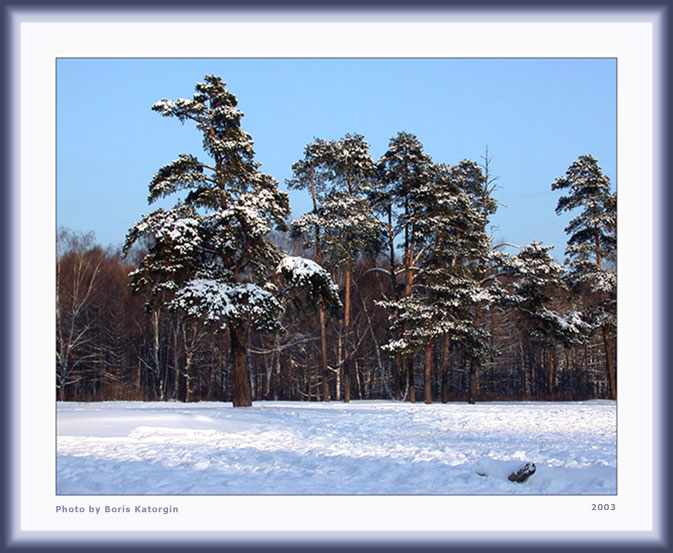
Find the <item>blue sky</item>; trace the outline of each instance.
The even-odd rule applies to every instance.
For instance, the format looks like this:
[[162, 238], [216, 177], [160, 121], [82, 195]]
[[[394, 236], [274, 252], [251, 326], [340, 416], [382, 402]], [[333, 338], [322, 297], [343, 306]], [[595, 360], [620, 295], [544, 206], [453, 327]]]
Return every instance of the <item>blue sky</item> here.
[[[612, 59], [61, 59], [57, 61], [57, 225], [84, 232], [93, 231], [101, 245], [122, 245], [127, 229], [156, 206], [147, 206], [148, 183], [157, 169], [183, 153], [201, 154], [201, 139], [194, 127], [151, 111], [151, 105], [158, 100], [193, 96], [195, 83], [208, 74], [219, 74], [237, 97], [244, 116], [241, 126], [252, 135], [261, 169], [276, 178], [284, 190], [293, 163], [302, 157], [304, 146], [314, 138], [337, 139], [348, 133], [364, 134], [375, 161], [386, 151], [389, 140], [401, 130], [415, 134], [435, 161], [453, 164], [467, 158], [480, 162], [488, 146], [493, 174], [499, 177], [495, 195], [501, 206], [492, 219], [494, 238], [522, 246], [535, 240], [556, 246], [551, 252], [562, 262], [566, 239], [564, 228], [570, 216], [557, 216], [554, 211], [560, 193], [551, 191], [551, 184], [579, 155], [592, 154], [615, 186], [616, 168], [616, 61]], [[290, 195], [294, 218], [310, 208], [307, 193], [295, 190]]]

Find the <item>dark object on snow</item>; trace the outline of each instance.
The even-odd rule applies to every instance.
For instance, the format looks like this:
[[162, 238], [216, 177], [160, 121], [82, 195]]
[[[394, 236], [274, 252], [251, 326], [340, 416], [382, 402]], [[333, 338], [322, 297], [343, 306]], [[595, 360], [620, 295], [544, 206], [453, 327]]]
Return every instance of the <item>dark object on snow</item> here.
[[508, 480], [513, 482], [522, 483], [526, 481], [536, 470], [535, 464], [531, 463], [525, 463], [523, 466], [508, 476]]

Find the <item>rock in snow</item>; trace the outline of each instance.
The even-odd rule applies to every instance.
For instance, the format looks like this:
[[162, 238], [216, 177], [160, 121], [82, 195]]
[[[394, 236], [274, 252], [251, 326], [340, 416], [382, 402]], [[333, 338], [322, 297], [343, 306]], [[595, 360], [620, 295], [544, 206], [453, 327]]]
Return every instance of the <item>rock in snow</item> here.
[[498, 461], [487, 457], [478, 461], [473, 468], [473, 472], [478, 475], [484, 477], [507, 478], [510, 482], [522, 483], [535, 473], [536, 467], [534, 463], [517, 461]]

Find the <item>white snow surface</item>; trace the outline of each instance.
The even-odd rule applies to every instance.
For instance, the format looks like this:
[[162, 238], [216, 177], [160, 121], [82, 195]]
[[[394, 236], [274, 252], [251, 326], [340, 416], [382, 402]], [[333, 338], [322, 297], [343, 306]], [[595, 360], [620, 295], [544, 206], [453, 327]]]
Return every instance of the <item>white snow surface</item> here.
[[[598, 400], [585, 402], [554, 402], [414, 404], [390, 401], [356, 401], [351, 403], [257, 402], [251, 408], [233, 408], [230, 404], [216, 403], [143, 402], [57, 403], [57, 494], [156, 494], [161, 495], [212, 494], [423, 494], [616, 494], [616, 402]], [[506, 476], [525, 462], [535, 462], [536, 472], [524, 483], [510, 482]]]

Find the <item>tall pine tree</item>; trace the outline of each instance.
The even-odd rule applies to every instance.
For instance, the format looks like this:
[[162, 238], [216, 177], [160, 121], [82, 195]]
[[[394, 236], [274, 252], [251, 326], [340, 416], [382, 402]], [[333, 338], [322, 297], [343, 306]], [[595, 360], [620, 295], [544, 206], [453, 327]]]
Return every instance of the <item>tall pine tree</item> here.
[[[286, 182], [290, 189], [306, 189], [310, 191], [313, 209], [294, 225], [298, 234], [303, 234], [307, 247], [314, 248], [316, 263], [323, 264], [323, 248], [321, 244], [323, 229], [322, 217], [319, 208], [324, 197], [324, 192], [332, 173], [329, 162], [330, 157], [331, 144], [321, 139], [316, 139], [306, 146], [304, 152], [304, 158], [292, 165], [293, 177]], [[321, 352], [321, 379], [322, 399], [326, 402], [330, 402], [330, 373], [328, 359], [326, 319], [325, 308], [320, 304], [318, 311], [320, 330]]]
[[[253, 142], [250, 135], [242, 130], [240, 123], [243, 113], [237, 109], [237, 100], [218, 76], [209, 75], [196, 84], [194, 98], [159, 101], [151, 108], [164, 116], [194, 123], [203, 136], [203, 150], [210, 159], [206, 163], [193, 155], [183, 154], [159, 170], [150, 183], [149, 202], [186, 190], [186, 197], [169, 210], [159, 209], [146, 216], [129, 231], [125, 247], [126, 252], [136, 240], [147, 235], [151, 241], [150, 249], [139, 267], [131, 276], [134, 290], [149, 292], [149, 309], [165, 305], [186, 324], [207, 328], [212, 333], [229, 331], [232, 367], [232, 393], [234, 406], [250, 406], [252, 399], [246, 346], [248, 330], [270, 333], [282, 330], [279, 318], [282, 308], [273, 280], [280, 267], [283, 254], [267, 237], [272, 228], [286, 229], [285, 220], [290, 211], [287, 195], [279, 190], [273, 178], [259, 171], [259, 163], [254, 160]], [[329, 294], [335, 292], [328, 286], [323, 286], [323, 292]]]
[[323, 185], [318, 192], [314, 210], [293, 223], [295, 229], [311, 239], [313, 234], [324, 255], [324, 263], [334, 271], [343, 275], [344, 310], [343, 329], [341, 337], [341, 371], [344, 390], [343, 400], [348, 403], [351, 398], [351, 368], [352, 362], [351, 325], [353, 274], [356, 261], [363, 253], [376, 251], [382, 230], [380, 224], [373, 214], [369, 196], [375, 175], [374, 163], [369, 152], [369, 145], [360, 134], [348, 134], [339, 140], [326, 143], [318, 140], [309, 146], [313, 153], [311, 165], [318, 168]]
[[577, 213], [565, 229], [568, 236], [566, 252], [570, 285], [583, 297], [583, 317], [602, 338], [606, 362], [609, 398], [616, 399], [617, 392], [616, 357], [616, 310], [617, 278], [616, 272], [617, 252], [617, 194], [610, 191], [610, 180], [602, 171], [594, 157], [583, 154], [567, 170], [565, 175], [552, 182], [552, 189], [567, 192], [559, 199], [556, 210], [557, 214], [567, 211]]
[[[509, 289], [503, 296], [505, 304], [513, 310], [516, 323], [518, 344], [523, 384], [523, 396], [525, 400], [533, 399], [534, 387], [536, 381], [534, 367], [528, 363], [527, 344], [550, 348], [559, 343], [566, 347], [581, 343], [589, 327], [574, 310], [562, 313], [553, 308], [553, 299], [566, 291], [564, 267], [555, 262], [549, 252], [554, 246], [544, 246], [540, 243], [535, 242], [523, 248], [517, 255], [507, 259], [503, 273], [507, 278]], [[551, 394], [552, 375], [548, 379]]]
[[[420, 330], [426, 336], [425, 353], [425, 402], [430, 403], [430, 385], [433, 342], [442, 339], [442, 397], [448, 401], [447, 375], [452, 337], [457, 350], [462, 345], [470, 360], [469, 370], [476, 369], [476, 362], [471, 362], [474, 356], [483, 350], [484, 355], [491, 351], [486, 341], [481, 349], [475, 347], [489, 336], [479, 331], [480, 312], [492, 303], [491, 289], [483, 287], [483, 276], [491, 261], [491, 252], [485, 230], [487, 219], [484, 213], [484, 205], [492, 209], [495, 203], [482, 190], [482, 174], [475, 162], [464, 160], [452, 167], [441, 164], [435, 166], [433, 180], [425, 195], [425, 208], [420, 212], [417, 227], [424, 241], [418, 278], [423, 297], [422, 301], [433, 310], [431, 315]], [[470, 379], [470, 397], [476, 396], [476, 371]]]
[[[413, 352], [418, 346], [410, 326], [417, 315], [415, 301], [412, 297], [415, 278], [418, 271], [418, 259], [422, 249], [423, 236], [418, 227], [421, 221], [419, 214], [423, 211], [425, 198], [433, 176], [433, 163], [431, 157], [424, 152], [422, 143], [415, 135], [402, 131], [390, 140], [389, 147], [377, 164], [380, 182], [378, 190], [383, 200], [381, 206], [391, 214], [395, 212], [396, 216], [394, 236], [389, 236], [391, 250], [393, 250], [395, 236], [401, 236], [403, 253], [401, 262], [404, 275], [404, 284], [400, 295], [393, 291], [394, 300], [380, 304], [389, 308], [394, 334], [385, 349], [398, 359], [399, 372], [396, 384], [396, 398], [401, 399], [404, 388], [408, 388], [408, 400], [415, 403], [415, 392]], [[391, 269], [393, 289], [396, 289], [395, 268], [391, 251]]]
[[450, 178], [459, 192], [459, 207], [455, 228], [457, 242], [452, 267], [453, 274], [464, 281], [463, 287], [460, 291], [461, 299], [459, 311], [460, 315], [454, 331], [454, 345], [462, 352], [463, 362], [467, 369], [468, 377], [467, 394], [469, 403], [475, 403], [478, 393], [478, 377], [480, 369], [485, 360], [498, 352], [491, 346], [491, 337], [485, 328], [484, 313], [493, 306], [499, 294], [498, 280], [493, 277], [500, 259], [499, 253], [493, 249], [487, 230], [490, 215], [496, 211], [497, 203], [491, 196], [492, 191], [486, 177], [477, 163], [466, 159], [451, 168]]

